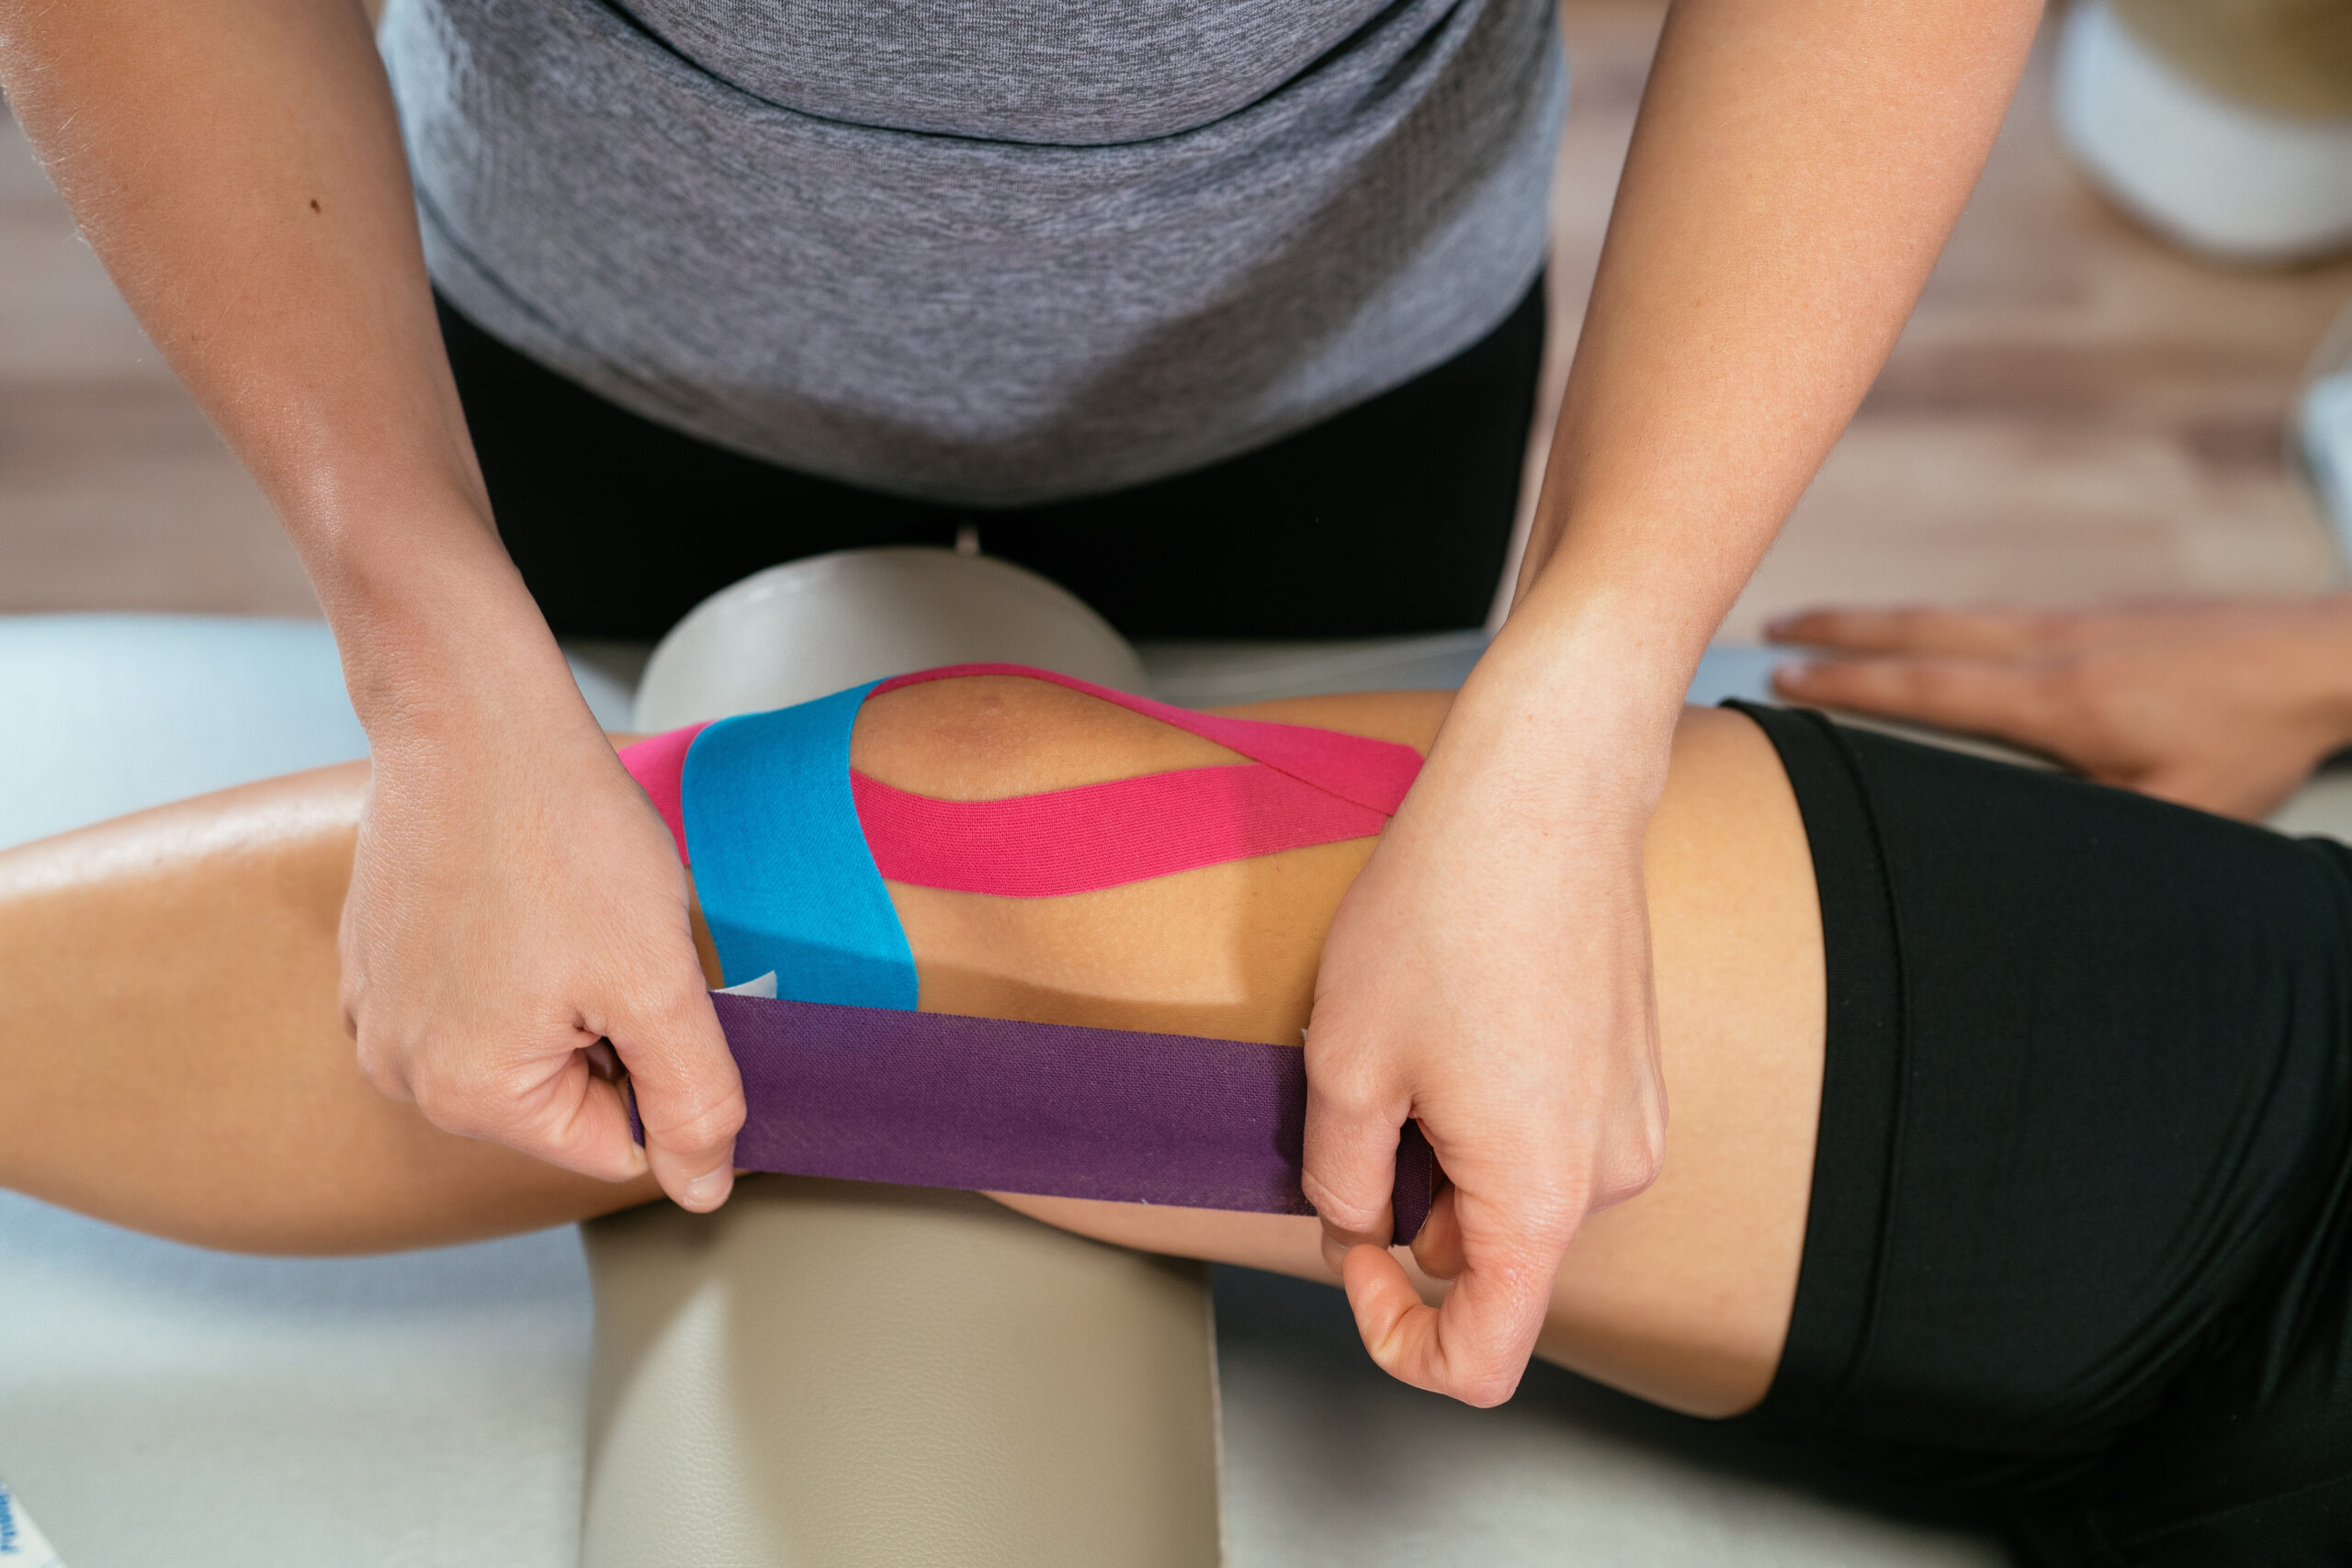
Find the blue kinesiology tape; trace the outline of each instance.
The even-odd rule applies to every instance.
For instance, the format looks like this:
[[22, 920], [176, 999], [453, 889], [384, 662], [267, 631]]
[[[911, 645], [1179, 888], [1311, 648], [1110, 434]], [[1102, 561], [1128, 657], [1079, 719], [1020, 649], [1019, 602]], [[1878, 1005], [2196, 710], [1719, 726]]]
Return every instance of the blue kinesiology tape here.
[[851, 737], [856, 716], [875, 682], [814, 702], [713, 723], [696, 737], [684, 764], [683, 815], [698, 894], [729, 987], [774, 972], [780, 998], [910, 1011], [917, 1004], [918, 982], [912, 953], [861, 829], [850, 784]]

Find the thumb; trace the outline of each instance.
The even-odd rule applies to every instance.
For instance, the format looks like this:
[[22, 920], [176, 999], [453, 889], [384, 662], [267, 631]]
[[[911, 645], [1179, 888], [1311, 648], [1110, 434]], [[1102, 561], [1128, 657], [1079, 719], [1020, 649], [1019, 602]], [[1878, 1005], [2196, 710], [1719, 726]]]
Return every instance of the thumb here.
[[696, 967], [689, 981], [663, 993], [626, 1019], [616, 1019], [605, 1032], [628, 1071], [651, 1170], [667, 1195], [688, 1211], [706, 1212], [723, 1204], [732, 1189], [734, 1141], [746, 1114], [741, 1078]]

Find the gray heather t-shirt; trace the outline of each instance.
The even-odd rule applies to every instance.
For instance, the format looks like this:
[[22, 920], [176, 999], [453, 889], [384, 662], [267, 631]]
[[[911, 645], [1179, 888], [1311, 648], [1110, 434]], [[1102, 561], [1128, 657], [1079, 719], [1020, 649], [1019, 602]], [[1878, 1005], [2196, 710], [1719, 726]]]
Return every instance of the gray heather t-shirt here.
[[1504, 319], [1540, 269], [1566, 76], [1547, 0], [391, 0], [383, 26], [436, 285], [470, 318], [534, 358], [644, 416], [752, 455], [837, 479], [959, 504], [1009, 505], [1100, 491], [1186, 469], [1265, 443], [1409, 379], [1473, 343]]

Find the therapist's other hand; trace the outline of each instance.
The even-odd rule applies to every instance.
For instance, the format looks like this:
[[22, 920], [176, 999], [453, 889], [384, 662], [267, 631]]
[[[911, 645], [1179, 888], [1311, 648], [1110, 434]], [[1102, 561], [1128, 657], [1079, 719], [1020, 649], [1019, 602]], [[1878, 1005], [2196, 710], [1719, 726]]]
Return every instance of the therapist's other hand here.
[[[731, 1190], [733, 1139], [744, 1114], [740, 1078], [715, 1017], [690, 931], [687, 883], [665, 826], [616, 758], [549, 641], [522, 663], [535, 678], [526, 695], [519, 680], [440, 704], [416, 703], [423, 715], [373, 727], [373, 774], [342, 924], [343, 1005], [364, 1072], [381, 1092], [413, 1102], [443, 1130], [498, 1142], [584, 1174], [618, 1181], [651, 1169], [668, 1196], [693, 1211], [715, 1209]], [[592, 1071], [588, 1049], [607, 1039], [625, 1065], [645, 1127], [646, 1147], [636, 1146], [618, 1089]]]
[[2352, 595], [2294, 600], [2220, 602], [2055, 612], [2000, 610], [1818, 610], [1777, 620], [1768, 630], [1774, 640], [1816, 648], [1826, 656], [1781, 669], [1774, 689], [1788, 699], [1989, 736], [2060, 759], [2092, 778], [2222, 814], [2256, 818], [2280, 804], [2330, 753], [2352, 742]]
[[[1645, 828], [1665, 763], [1625, 771], [1617, 748], [1578, 746], [1526, 712], [1543, 694], [1497, 681], [1483, 665], [1454, 706], [1419, 780], [1338, 910], [1325, 945], [1306, 1044], [1306, 1193], [1323, 1219], [1326, 1258], [1342, 1276], [1364, 1343], [1377, 1363], [1402, 1381], [1479, 1405], [1499, 1404], [1515, 1391], [1542, 1326], [1560, 1259], [1587, 1213], [1636, 1194], [1654, 1179], [1663, 1156], [1666, 1102], [1659, 1066], [1642, 856]], [[1418, 1118], [1448, 1179], [1413, 1252], [1426, 1272], [1455, 1282], [1440, 1308], [1426, 1306], [1387, 1247], [1397, 1129]]]

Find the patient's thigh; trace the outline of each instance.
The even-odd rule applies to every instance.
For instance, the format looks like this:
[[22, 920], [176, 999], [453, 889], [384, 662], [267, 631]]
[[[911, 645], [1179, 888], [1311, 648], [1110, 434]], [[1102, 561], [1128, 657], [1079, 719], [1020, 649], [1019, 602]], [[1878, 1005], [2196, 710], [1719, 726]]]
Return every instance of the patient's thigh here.
[[470, 1240], [588, 1216], [653, 1196], [650, 1181], [614, 1186], [560, 1170], [506, 1148], [439, 1132], [411, 1105], [382, 1097], [361, 1076], [339, 1009], [336, 932], [366, 782], [364, 763], [241, 786], [0, 852], [0, 1101], [14, 1113], [10, 1134], [0, 1142], [0, 1185], [124, 1225], [210, 1247], [269, 1252], [360, 1252]]
[[1650, 830], [1646, 857], [1662, 1054], [1670, 1108], [1664, 1174], [1647, 1192], [1589, 1220], [1559, 1274], [1542, 1350], [1548, 1358], [1645, 1397], [1699, 1415], [1732, 1415], [1754, 1405], [1768, 1388], [1789, 1324], [1804, 1237], [1822, 1078], [1826, 998], [1819, 908], [1803, 819], [1775, 751], [1752, 722], [1728, 711], [1691, 712], [1678, 737], [1673, 774]]

